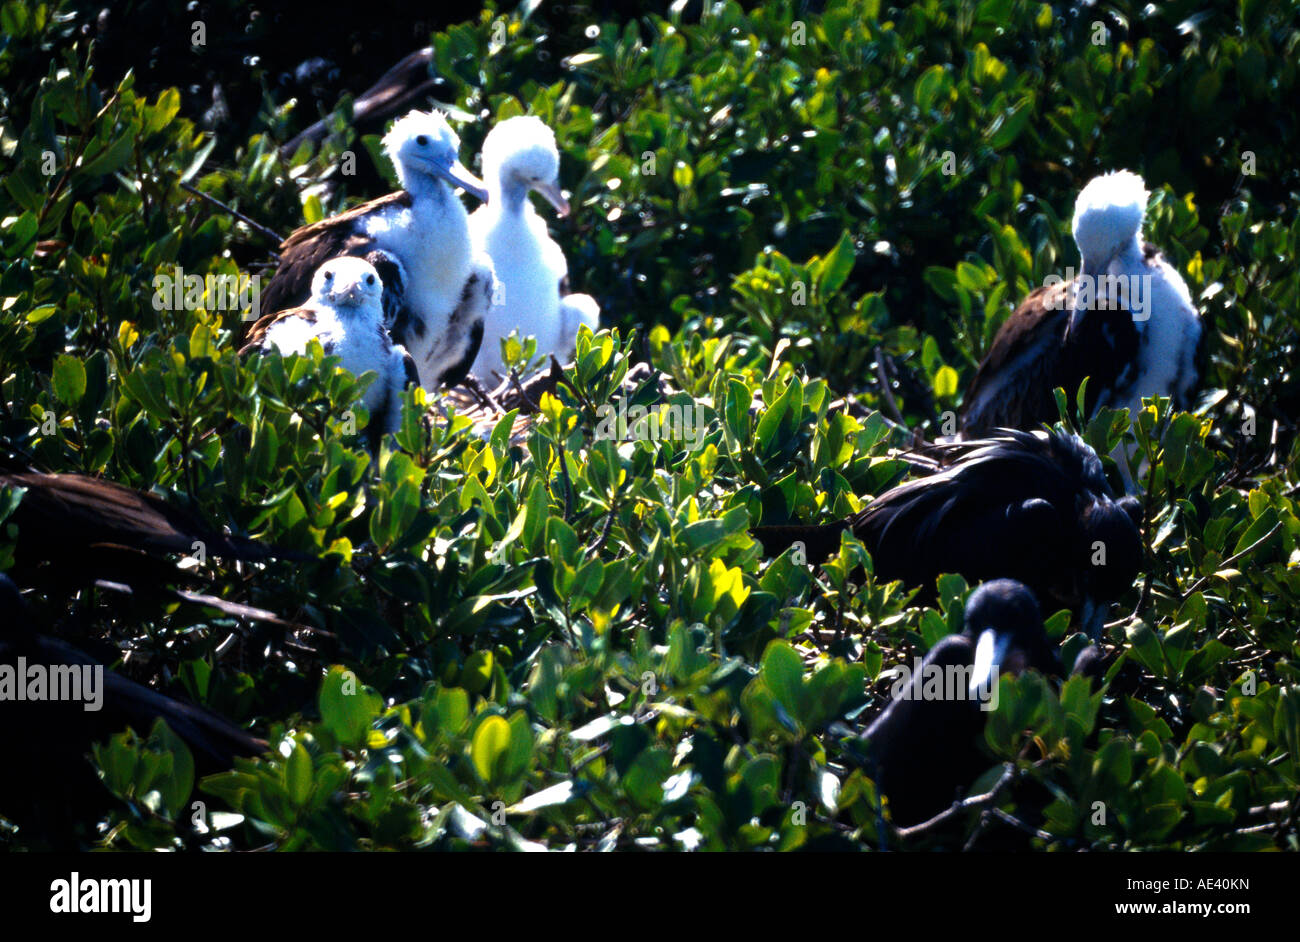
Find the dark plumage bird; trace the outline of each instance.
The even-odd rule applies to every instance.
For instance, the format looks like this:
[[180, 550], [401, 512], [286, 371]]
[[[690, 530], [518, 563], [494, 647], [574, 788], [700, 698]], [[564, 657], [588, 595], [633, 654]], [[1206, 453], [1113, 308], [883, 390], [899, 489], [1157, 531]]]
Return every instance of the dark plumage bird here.
[[404, 189], [295, 231], [281, 245], [278, 269], [259, 299], [263, 309], [273, 312], [302, 306], [309, 300], [314, 275], [324, 263], [340, 256], [372, 257], [371, 252], [382, 251], [401, 264], [406, 276], [402, 281], [385, 281], [384, 307], [392, 337], [414, 357], [422, 386], [431, 391], [463, 381], [478, 351], [493, 290], [492, 261], [472, 251], [467, 213], [452, 187], [461, 187], [481, 200], [487, 197], [482, 183], [458, 162], [459, 139], [440, 113], [412, 111], [394, 123], [382, 142]]
[[[0, 573], [0, 736], [6, 756], [6, 774], [0, 777], [0, 815], [30, 828], [58, 845], [76, 839], [72, 832], [79, 817], [103, 807], [110, 797], [87, 759], [93, 744], [105, 741], [129, 727], [145, 737], [159, 718], [188, 746], [194, 760], [196, 777], [229, 769], [237, 756], [254, 756], [267, 750], [267, 743], [203, 708], [136, 683], [104, 667], [99, 661], [63, 641], [39, 634], [13, 580]], [[66, 678], [72, 668], [85, 680], [84, 667], [102, 667], [102, 683], [90, 697], [91, 687], [80, 687], [81, 699], [17, 699], [15, 685], [27, 685], [35, 670], [51, 678], [58, 667]], [[96, 709], [86, 709], [87, 702], [98, 705]]]
[[41, 585], [67, 592], [91, 584], [147, 593], [159, 593], [210, 606], [237, 615], [277, 621], [270, 613], [189, 591], [167, 589], [169, 585], [195, 582], [193, 574], [179, 568], [168, 556], [194, 554], [198, 543], [204, 556], [246, 561], [302, 557], [249, 539], [226, 536], [188, 512], [172, 506], [155, 496], [103, 479], [77, 474], [0, 469], [0, 486], [23, 489], [24, 494], [8, 522], [18, 526], [13, 576], [25, 585]]
[[849, 519], [816, 526], [759, 526], [750, 531], [772, 556], [801, 541], [810, 561], [823, 559], [838, 548], [841, 533], [849, 528], [871, 553], [876, 577], [932, 592], [937, 575], [958, 572], [971, 582], [1006, 576], [1024, 582], [1044, 604], [1071, 608], [1094, 640], [1100, 636], [1109, 605], [1131, 586], [1140, 569], [1142, 551], [1137, 522], [1140, 507], [1132, 497], [1114, 500], [1095, 452], [1077, 436], [1058, 433], [1002, 430], [989, 438], [936, 446], [942, 470], [898, 486], [873, 499], [865, 509]]
[[945, 638], [929, 650], [919, 670], [866, 731], [868, 772], [888, 802], [894, 824], [906, 827], [927, 820], [951, 806], [992, 763], [979, 745], [989, 708], [995, 707], [992, 684], [1003, 671], [1018, 674], [1029, 668], [1059, 676], [1062, 668], [1045, 632], [1038, 603], [1028, 588], [1013, 580], [1001, 579], [980, 585], [967, 600], [963, 633]]
[[1078, 195], [1072, 229], [1082, 258], [1079, 276], [1035, 289], [1002, 325], [966, 393], [959, 425], [965, 434], [978, 435], [1000, 427], [1030, 429], [1058, 418], [1053, 389], [1060, 386], [1072, 400], [1083, 378], [1089, 377], [1086, 407], [1090, 416], [1098, 407], [1129, 408], [1135, 415], [1143, 397], [1170, 396], [1178, 407], [1187, 408], [1198, 380], [1197, 353], [1203, 331], [1185, 281], [1154, 246], [1143, 242], [1141, 230], [1148, 197], [1142, 178], [1123, 170], [1094, 178]]

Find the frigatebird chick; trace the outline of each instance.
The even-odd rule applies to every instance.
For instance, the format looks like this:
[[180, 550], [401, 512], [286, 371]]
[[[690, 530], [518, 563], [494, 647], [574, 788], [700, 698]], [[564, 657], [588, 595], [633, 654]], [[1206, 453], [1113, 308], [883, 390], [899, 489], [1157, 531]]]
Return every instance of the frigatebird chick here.
[[386, 285], [385, 309], [393, 339], [412, 353], [422, 386], [431, 391], [463, 381], [478, 351], [493, 281], [490, 259], [474, 253], [469, 234], [468, 214], [452, 187], [460, 187], [481, 200], [487, 196], [481, 182], [459, 163], [459, 139], [440, 113], [416, 110], [397, 120], [382, 142], [393, 165], [403, 189], [293, 232], [281, 245], [279, 267], [259, 299], [265, 309], [274, 312], [307, 304], [315, 274], [324, 263], [339, 256], [365, 257], [377, 250], [388, 253], [406, 270], [402, 284]]
[[[314, 275], [311, 298], [307, 305], [267, 315], [254, 324], [241, 354], [274, 349], [283, 354], [303, 354], [310, 340], [318, 339], [326, 355], [340, 356], [343, 367], [358, 375], [373, 370], [379, 377], [366, 391], [362, 400], [371, 416], [368, 428], [372, 451], [377, 451], [381, 437], [400, 428], [402, 393], [408, 383], [419, 385], [419, 378], [413, 358], [402, 346], [394, 344], [384, 323], [382, 304], [383, 284], [375, 267], [365, 259], [345, 256], [326, 261]], [[399, 261], [389, 256], [383, 258], [392, 278], [402, 280], [403, 274]]]
[[849, 528], [871, 553], [876, 578], [882, 581], [900, 580], [931, 598], [937, 577], [943, 573], [961, 573], [970, 583], [1005, 576], [1024, 582], [1046, 606], [1071, 608], [1093, 640], [1099, 639], [1110, 604], [1131, 586], [1141, 567], [1142, 549], [1138, 528], [1139, 504], [1131, 497], [1114, 500], [1095, 452], [1077, 436], [1058, 432], [1001, 430], [989, 438], [936, 445], [943, 470], [894, 487], [872, 500], [864, 510], [845, 520], [814, 526], [759, 526], [750, 530], [772, 556], [801, 541], [809, 562], [823, 559], [838, 549], [841, 533]]
[[903, 827], [918, 824], [947, 809], [992, 763], [979, 746], [988, 712], [997, 706], [992, 686], [1000, 673], [1018, 674], [1031, 668], [1046, 674], [1061, 675], [1062, 669], [1045, 631], [1037, 600], [1029, 589], [1012, 579], [998, 579], [979, 586], [967, 600], [962, 634], [945, 637], [926, 654], [920, 669], [865, 732], [868, 772], [888, 801], [893, 822]]
[[535, 336], [539, 356], [554, 355], [562, 361], [571, 359], [579, 327], [585, 323], [594, 331], [599, 327], [599, 306], [588, 294], [567, 294], [568, 263], [560, 246], [550, 237], [546, 224], [527, 197], [530, 190], [541, 194], [563, 218], [571, 209], [559, 186], [559, 155], [553, 131], [535, 116], [515, 116], [497, 124], [486, 137], [482, 153], [482, 167], [489, 199], [470, 216], [470, 230], [475, 248], [491, 256], [498, 287], [485, 324], [484, 339], [472, 371], [478, 376], [489, 376], [491, 370], [506, 375], [499, 342], [516, 329], [520, 337]]
[[1177, 408], [1186, 408], [1198, 381], [1197, 354], [1203, 331], [1185, 281], [1157, 248], [1141, 240], [1148, 195], [1141, 177], [1125, 170], [1094, 177], [1079, 194], [1074, 211], [1073, 234], [1082, 258], [1079, 276], [1035, 289], [1002, 325], [965, 395], [960, 424], [963, 433], [977, 435], [999, 427], [1031, 429], [1054, 421], [1059, 414], [1052, 390], [1063, 387], [1072, 403], [1081, 381], [1090, 376], [1085, 406], [1089, 417], [1100, 407], [1128, 408], [1135, 417], [1143, 397], [1169, 396]]
[[[129, 728], [146, 737], [159, 718], [186, 744], [193, 758], [196, 778], [229, 769], [236, 757], [254, 756], [266, 751], [267, 743], [202, 707], [161, 693], [122, 676], [72, 645], [40, 633], [13, 580], [0, 573], [0, 737], [9, 760], [10, 773], [0, 777], [0, 814], [57, 845], [76, 840], [72, 831], [82, 816], [92, 817], [110, 798], [87, 758], [93, 746]], [[51, 698], [56, 680], [80, 697]]]

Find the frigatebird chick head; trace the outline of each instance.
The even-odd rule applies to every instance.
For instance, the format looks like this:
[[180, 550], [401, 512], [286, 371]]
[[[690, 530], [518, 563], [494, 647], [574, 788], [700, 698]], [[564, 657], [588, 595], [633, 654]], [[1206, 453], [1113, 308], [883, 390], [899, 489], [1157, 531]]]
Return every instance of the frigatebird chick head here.
[[965, 608], [963, 634], [974, 642], [975, 656], [971, 677], [972, 687], [987, 685], [997, 674], [1006, 672], [1017, 674], [1031, 668], [1046, 674], [1061, 674], [1060, 663], [1046, 634], [1038, 601], [1031, 590], [1020, 582], [1010, 579], [998, 579], [984, 583], [971, 593]]
[[554, 131], [536, 116], [515, 116], [499, 123], [489, 133], [484, 142], [482, 154], [482, 170], [491, 194], [490, 199], [512, 202], [511, 197], [520, 198], [529, 189], [536, 191], [555, 207], [560, 216], [566, 216], [570, 207], [559, 187], [559, 156]]
[[487, 200], [484, 184], [459, 162], [460, 140], [443, 115], [437, 111], [423, 112], [414, 110], [397, 120], [382, 141], [386, 153], [393, 164], [402, 187], [409, 192], [417, 195], [433, 191], [443, 183], [462, 188], [480, 200]]
[[381, 311], [383, 284], [374, 266], [362, 258], [343, 256], [328, 261], [321, 265], [313, 277], [312, 290], [313, 300], [334, 309], [342, 315], [368, 310]]
[[1102, 274], [1110, 260], [1123, 248], [1139, 239], [1149, 194], [1141, 177], [1125, 169], [1093, 178], [1080, 192], [1077, 198], [1073, 220], [1073, 234], [1081, 254], [1083, 271], [1095, 275]]

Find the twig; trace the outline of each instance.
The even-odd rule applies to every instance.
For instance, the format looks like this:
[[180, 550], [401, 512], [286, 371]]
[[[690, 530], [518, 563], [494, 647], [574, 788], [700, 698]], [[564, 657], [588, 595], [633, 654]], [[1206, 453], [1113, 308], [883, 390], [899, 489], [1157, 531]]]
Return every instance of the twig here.
[[572, 522], [573, 512], [573, 487], [567, 467], [567, 457], [565, 448], [562, 442], [558, 444], [560, 468], [565, 488], [565, 513], [564, 518], [566, 522]]
[[889, 380], [884, 367], [884, 353], [878, 345], [875, 349], [875, 360], [877, 379], [881, 389], [882, 403], [887, 409], [889, 417], [893, 418], [899, 426], [906, 428], [906, 422], [892, 393]]
[[517, 393], [522, 401], [522, 404], [528, 407], [529, 414], [540, 412], [540, 405], [529, 396], [528, 392], [521, 383], [516, 369], [511, 369], [509, 378], [512, 387]]
[[[1273, 536], [1282, 526], [1283, 522], [1279, 521], [1264, 535], [1249, 546], [1218, 564], [1218, 569], [1222, 570], [1255, 550]], [[1201, 577], [1191, 586], [1183, 596], [1184, 600], [1196, 591], [1214, 575], [1210, 574]]]
[[[185, 191], [202, 198], [210, 202], [256, 231], [265, 237], [274, 241], [277, 247], [284, 242], [284, 238], [278, 235], [267, 227], [255, 221], [227, 204], [200, 190], [185, 181], [178, 181], [178, 185]], [[280, 257], [275, 251], [268, 253], [278, 262]]]
[[1002, 775], [988, 792], [956, 802], [947, 809], [924, 822], [905, 828], [899, 828], [896, 832], [898, 838], [904, 841], [927, 834], [958, 816], [974, 810], [982, 810], [996, 803], [1000, 798], [1003, 791], [1013, 783], [1017, 776], [1016, 767], [1011, 763], [1006, 763]]
[[502, 413], [509, 411], [498, 402], [491, 393], [487, 391], [473, 374], [469, 372], [461, 383], [476, 397], [480, 404]]
[[1043, 841], [1050, 841], [1055, 837], [1050, 833], [1035, 827], [1023, 821], [1000, 808], [992, 808], [983, 814], [993, 817]]
[[616, 517], [617, 506], [612, 506], [607, 516], [605, 524], [597, 540], [586, 552], [587, 558], [595, 558], [608, 540]]
[[[76, 167], [85, 153], [86, 149], [93, 138], [93, 133], [87, 133], [82, 137], [77, 151], [49, 195], [43, 203], [37, 218], [38, 231], [49, 209], [54, 203]], [[107, 113], [110, 107], [118, 101], [119, 93], [116, 90], [90, 122], [92, 126]]]

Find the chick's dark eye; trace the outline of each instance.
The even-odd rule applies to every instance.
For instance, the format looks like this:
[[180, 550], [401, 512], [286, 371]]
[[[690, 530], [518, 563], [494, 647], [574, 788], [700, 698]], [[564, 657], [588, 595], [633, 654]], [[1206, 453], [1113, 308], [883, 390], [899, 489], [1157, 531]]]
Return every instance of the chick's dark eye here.
[[428, 145], [429, 140], [427, 136], [423, 135], [419, 135], [416, 139], [417, 145], [423, 147]]
[[375, 282], [375, 275], [366, 275], [366, 285], [373, 285]]
[[334, 274], [332, 271], [327, 271], [325, 274], [325, 281], [333, 281]]

